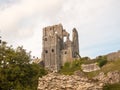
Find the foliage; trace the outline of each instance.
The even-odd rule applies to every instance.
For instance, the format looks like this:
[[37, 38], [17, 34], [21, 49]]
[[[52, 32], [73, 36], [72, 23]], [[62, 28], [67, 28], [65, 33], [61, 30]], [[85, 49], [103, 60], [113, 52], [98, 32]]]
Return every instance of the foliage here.
[[103, 90], [120, 90], [120, 83], [116, 83], [118, 84], [111, 84], [113, 85], [108, 84], [103, 87]]
[[81, 66], [82, 62], [79, 60], [74, 60], [74, 61], [70, 63], [71, 62], [66, 62], [60, 71], [60, 73], [67, 75], [71, 75], [75, 72], [73, 71], [80, 70], [81, 70]]
[[83, 57], [79, 60], [81, 60], [83, 64], [91, 64], [96, 62], [96, 60], [95, 59], [91, 59], [88, 57]]
[[4, 43], [0, 45], [0, 90], [36, 90], [37, 88], [38, 77], [42, 77], [41, 76], [46, 74], [46, 72], [43, 68], [36, 64], [31, 64], [29, 63], [30, 59], [30, 53], [27, 53], [25, 49], [22, 48], [24, 47], [19, 47], [16, 49], [14, 49], [10, 46], [6, 46], [6, 43]]
[[88, 57], [82, 57], [81, 59], [75, 60], [71, 62], [66, 62], [60, 71], [60, 73], [67, 75], [71, 75], [76, 71], [78, 70], [83, 71], [81, 69], [81, 65], [84, 64], [88, 64], [95, 63], [97, 61], [95, 60], [90, 60], [90, 58]]
[[104, 66], [107, 62], [107, 58], [104, 56], [99, 56], [97, 59], [97, 60], [99, 67], [100, 67]]
[[90, 60], [90, 58], [86, 56], [87, 57], [82, 57], [81, 60]]

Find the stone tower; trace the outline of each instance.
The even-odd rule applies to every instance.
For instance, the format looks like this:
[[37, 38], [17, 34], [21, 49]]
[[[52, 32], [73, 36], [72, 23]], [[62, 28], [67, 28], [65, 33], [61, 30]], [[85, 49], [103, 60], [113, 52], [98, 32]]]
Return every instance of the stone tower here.
[[72, 47], [74, 48], [72, 52], [73, 52], [73, 56], [74, 58], [78, 57], [79, 51], [79, 46], [78, 33], [76, 29], [77, 28], [73, 28], [73, 33], [72, 31], [73, 36], [72, 34], [73, 38], [72, 36], [73, 46]]
[[[49, 70], [57, 72], [57, 71], [61, 69], [59, 68], [63, 65], [64, 65], [65, 62], [71, 62], [73, 59], [74, 58], [78, 57], [76, 55], [76, 53], [79, 54], [79, 50], [78, 35], [77, 31], [74, 27], [73, 32], [73, 38], [72, 42], [69, 38], [69, 33], [64, 30], [62, 25], [60, 24], [58, 25], [49, 26], [44, 28], [43, 29], [43, 42], [42, 55], [42, 59], [44, 63], [45, 68], [49, 69]], [[64, 40], [64, 36], [65, 37], [67, 38], [65, 42]]]

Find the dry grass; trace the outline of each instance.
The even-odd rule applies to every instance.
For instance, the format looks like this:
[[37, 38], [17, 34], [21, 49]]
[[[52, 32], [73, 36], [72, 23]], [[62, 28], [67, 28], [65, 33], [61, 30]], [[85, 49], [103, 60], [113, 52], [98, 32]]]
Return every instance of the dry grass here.
[[116, 61], [110, 61], [105, 65], [101, 68], [101, 70], [90, 72], [85, 74], [89, 77], [87, 78], [92, 78], [96, 76], [101, 72], [104, 72], [105, 74], [111, 71], [115, 71], [116, 70], [120, 71], [120, 59]]
[[106, 65], [101, 68], [101, 71], [105, 73], [110, 72], [108, 71], [112, 71], [119, 70], [120, 72], [120, 59], [116, 61], [114, 61], [108, 62]]

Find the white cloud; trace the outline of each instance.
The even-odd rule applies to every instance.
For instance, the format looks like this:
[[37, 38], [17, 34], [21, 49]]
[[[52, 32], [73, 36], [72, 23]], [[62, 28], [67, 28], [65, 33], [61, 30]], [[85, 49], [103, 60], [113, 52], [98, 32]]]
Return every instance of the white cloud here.
[[[120, 30], [119, 22], [120, 24], [120, 11], [119, 13], [120, 7], [120, 1], [118, 0], [67, 0], [66, 1], [60, 0], [16, 0], [17, 3], [13, 3], [8, 7], [4, 9], [0, 9], [0, 29], [2, 30], [3, 38], [8, 41], [8, 43], [16, 45], [24, 45], [24, 47], [28, 49], [33, 51], [33, 55], [40, 55], [42, 46], [42, 29], [44, 26], [62, 23], [64, 28], [68, 30], [67, 31], [71, 32], [72, 28], [75, 27], [77, 28], [79, 33], [80, 47], [81, 55], [83, 56], [87, 55], [92, 57], [97, 55], [99, 54], [96, 54], [95, 50], [99, 52], [100, 53], [98, 48], [100, 48], [100, 51], [105, 45], [105, 49], [108, 42], [110, 44], [117, 42], [116, 38], [117, 39], [120, 39], [119, 33], [120, 33], [119, 28]], [[110, 50], [106, 51], [107, 52]]]
[[1, 26], [0, 28], [4, 29], [5, 30], [9, 28], [13, 28], [17, 26], [18, 23], [21, 19], [26, 18], [35, 14], [36, 13], [40, 12], [42, 14], [44, 11], [45, 13], [47, 9], [48, 10], [52, 8], [54, 7], [52, 6], [56, 6], [54, 5], [60, 2], [59, 0], [48, 0], [50, 1], [46, 0], [42, 1], [44, 0], [21, 0], [21, 2], [16, 4], [14, 4], [10, 7], [5, 9], [6, 10], [1, 10], [0, 13], [1, 13], [0, 16], [0, 22]]

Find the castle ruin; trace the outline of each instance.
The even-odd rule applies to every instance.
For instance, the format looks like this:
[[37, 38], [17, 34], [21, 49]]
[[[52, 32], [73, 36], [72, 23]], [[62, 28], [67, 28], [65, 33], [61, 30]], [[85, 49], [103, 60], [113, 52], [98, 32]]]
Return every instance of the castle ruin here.
[[[42, 59], [44, 63], [45, 68], [50, 69], [48, 70], [54, 71], [56, 72], [60, 70], [60, 67], [64, 65], [65, 62], [73, 62], [71, 61], [75, 58], [78, 58], [79, 54], [79, 46], [78, 33], [76, 29], [74, 28], [72, 32], [72, 42], [69, 38], [70, 34], [64, 29], [63, 30], [63, 26], [60, 24], [58, 25], [49, 26], [44, 28], [43, 29], [43, 40], [42, 38], [43, 42], [42, 55]], [[66, 37], [66, 41], [65, 39]]]

